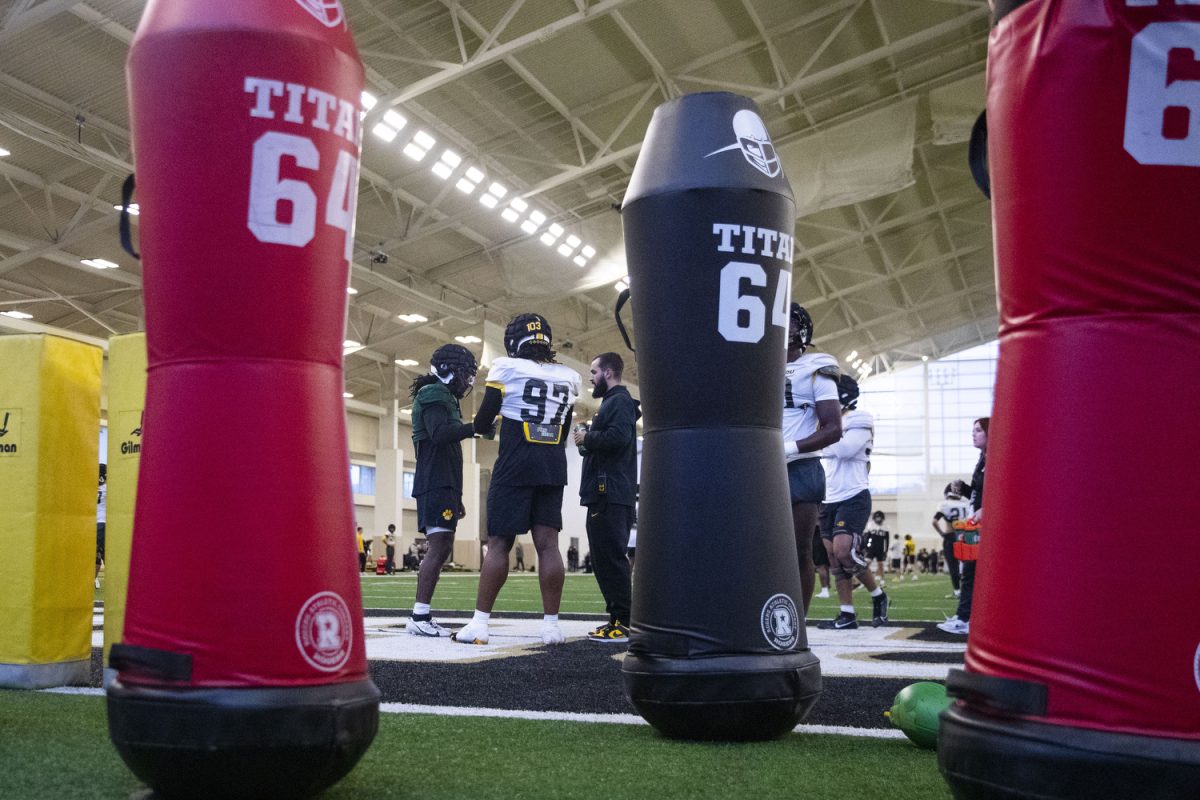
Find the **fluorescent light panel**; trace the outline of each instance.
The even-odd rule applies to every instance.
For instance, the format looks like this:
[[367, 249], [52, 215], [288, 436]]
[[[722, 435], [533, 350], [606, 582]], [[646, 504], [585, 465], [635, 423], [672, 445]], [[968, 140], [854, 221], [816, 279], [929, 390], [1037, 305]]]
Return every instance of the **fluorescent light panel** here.
[[119, 268], [119, 264], [103, 259], [95, 258], [97, 259], [82, 259], [81, 263], [87, 266], [97, 269], [115, 269]]
[[414, 313], [407, 314], [398, 315], [398, 318], [408, 323], [420, 323], [427, 322], [428, 318], [420, 314]]
[[25, 320], [32, 319], [32, 315], [22, 311], [16, 310], [10, 310], [8, 311], [0, 312], [1, 315], [16, 319], [21, 319]]

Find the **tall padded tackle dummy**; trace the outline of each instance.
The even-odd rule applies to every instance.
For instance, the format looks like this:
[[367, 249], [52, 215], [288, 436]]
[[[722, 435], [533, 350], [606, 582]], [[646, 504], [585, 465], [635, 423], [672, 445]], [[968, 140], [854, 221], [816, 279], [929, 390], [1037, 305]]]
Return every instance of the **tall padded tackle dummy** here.
[[1192, 485], [1200, 439], [1194, 403], [1200, 391], [1200, 257], [1195, 233], [1200, 213], [1200, 6], [1167, 0], [1033, 0], [1027, 3], [999, 2], [989, 48], [987, 118], [1001, 332], [974, 609], [964, 671], [952, 672], [947, 688], [959, 701], [941, 716], [939, 765], [956, 797], [1196, 797], [1200, 791], [1200, 587], [1200, 543]]
[[[109, 663], [119, 674], [108, 690], [110, 738], [132, 770], [162, 795], [189, 797], [298, 797], [316, 793], [348, 772], [369, 745], [377, 729], [379, 693], [367, 677], [343, 403], [342, 341], [357, 185], [363, 70], [337, 1], [319, 0], [150, 0], [134, 40], [127, 67], [141, 218], [148, 366], [143, 441], [123, 642], [112, 646]], [[263, 541], [287, 547], [282, 563], [261, 560]]]
[[38, 688], [88, 683], [93, 615], [93, 568], [96, 543], [102, 350], [94, 345], [38, 334], [0, 336], [0, 688]]
[[660, 106], [654, 113], [623, 204], [622, 217], [632, 287], [639, 377], [647, 401], [639, 521], [638, 575], [633, 600], [634, 635], [623, 668], [627, 694], [641, 715], [667, 736], [698, 739], [752, 740], [779, 737], [800, 722], [820, 694], [819, 661], [807, 648], [781, 428], [792, 263], [793, 195], [757, 109], [750, 100], [724, 92], [687, 95]]

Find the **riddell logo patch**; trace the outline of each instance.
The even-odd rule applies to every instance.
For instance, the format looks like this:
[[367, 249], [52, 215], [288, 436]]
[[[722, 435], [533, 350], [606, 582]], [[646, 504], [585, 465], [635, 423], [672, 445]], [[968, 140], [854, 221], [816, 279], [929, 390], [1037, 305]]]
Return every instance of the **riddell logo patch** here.
[[779, 650], [792, 650], [797, 643], [799, 636], [799, 617], [796, 605], [788, 595], [780, 593], [773, 596], [764, 604], [760, 618], [763, 635], [771, 646]]
[[298, 614], [295, 631], [296, 643], [304, 659], [315, 669], [325, 672], [336, 672], [349, 660], [353, 632], [351, 616], [348, 607], [339, 595], [330, 590], [316, 594], [307, 600]]
[[779, 159], [764, 123], [757, 113], [748, 109], [742, 109], [733, 116], [732, 125], [736, 139], [734, 143], [708, 153], [705, 158], [729, 151], [740, 150], [746, 161], [769, 178], [779, 175], [781, 169]]
[[324, 25], [330, 28], [336, 27], [344, 21], [344, 11], [340, 0], [295, 0], [298, 4]]
[[0, 456], [17, 456], [20, 452], [21, 420], [21, 409], [0, 409]]

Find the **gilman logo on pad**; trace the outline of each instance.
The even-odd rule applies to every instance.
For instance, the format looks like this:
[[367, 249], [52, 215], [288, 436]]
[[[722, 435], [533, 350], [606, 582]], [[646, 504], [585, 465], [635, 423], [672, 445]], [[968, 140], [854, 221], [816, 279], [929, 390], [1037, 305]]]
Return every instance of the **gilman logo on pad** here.
[[705, 158], [725, 152], [740, 149], [746, 161], [759, 171], [769, 177], [776, 177], [780, 172], [780, 161], [762, 119], [752, 110], [742, 109], [733, 116], [732, 125], [737, 142], [707, 154]]
[[21, 432], [21, 409], [0, 409], [0, 456], [15, 456], [19, 454], [19, 448]]

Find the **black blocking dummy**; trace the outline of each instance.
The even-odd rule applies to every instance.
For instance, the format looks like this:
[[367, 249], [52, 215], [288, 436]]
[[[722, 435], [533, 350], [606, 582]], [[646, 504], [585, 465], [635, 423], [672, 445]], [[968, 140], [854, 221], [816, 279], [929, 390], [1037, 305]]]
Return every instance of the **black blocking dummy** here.
[[664, 735], [688, 739], [759, 740], [782, 736], [805, 717], [821, 689], [819, 662], [807, 646], [781, 430], [795, 208], [792, 192], [756, 107], [747, 98], [725, 93], [701, 93], [672, 100], [655, 110], [623, 205], [622, 216], [632, 286], [639, 378], [646, 404], [639, 518], [638, 576], [633, 597], [634, 634], [623, 668], [626, 692], [639, 713]]

